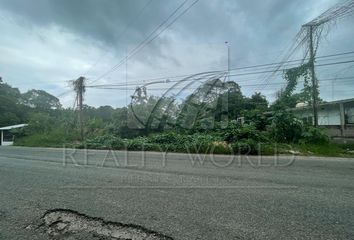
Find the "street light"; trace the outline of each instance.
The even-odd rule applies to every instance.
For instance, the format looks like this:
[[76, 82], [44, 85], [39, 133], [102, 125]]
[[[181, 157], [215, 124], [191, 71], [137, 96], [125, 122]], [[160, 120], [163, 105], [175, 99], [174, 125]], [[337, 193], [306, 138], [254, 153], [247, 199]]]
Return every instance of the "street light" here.
[[227, 47], [227, 67], [228, 77], [228, 81], [230, 81], [230, 47], [228, 41], [225, 41], [225, 43]]

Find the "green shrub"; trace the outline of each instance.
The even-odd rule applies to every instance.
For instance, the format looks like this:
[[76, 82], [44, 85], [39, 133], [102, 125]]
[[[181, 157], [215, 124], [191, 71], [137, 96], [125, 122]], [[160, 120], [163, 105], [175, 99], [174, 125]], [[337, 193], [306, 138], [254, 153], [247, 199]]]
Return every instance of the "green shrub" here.
[[279, 111], [275, 112], [272, 121], [271, 129], [270, 129], [272, 137], [278, 142], [291, 143], [295, 143], [299, 141], [302, 135], [304, 127], [302, 121], [294, 117], [292, 113], [284, 110], [285, 111]]
[[165, 144], [177, 144], [182, 142], [183, 143], [189, 140], [187, 135], [182, 135], [175, 132], [168, 132], [166, 133], [162, 133], [150, 135], [148, 139], [150, 143]]
[[274, 144], [268, 143], [264, 143], [266, 144], [261, 144], [258, 146], [259, 150], [262, 155], [273, 155], [277, 153], [279, 153], [279, 147]]
[[264, 131], [266, 130], [266, 126], [270, 124], [269, 119], [269, 118], [264, 115], [265, 109], [259, 110], [261, 109], [254, 109], [252, 110], [245, 110], [241, 113], [244, 115], [245, 119], [247, 122], [251, 122], [256, 128], [257, 130]]
[[147, 138], [143, 137], [136, 137], [138, 138], [128, 139], [126, 141], [127, 150], [139, 151], [144, 150], [148, 143], [148, 142]]
[[252, 139], [247, 139], [249, 140], [245, 140], [237, 142], [232, 143], [231, 146], [232, 150], [234, 154], [246, 154], [244, 155], [251, 154], [257, 154], [258, 152], [259, 147], [259, 143]]
[[124, 142], [121, 138], [111, 135], [105, 135], [101, 136], [98, 136], [94, 138], [90, 139], [86, 139], [85, 144], [87, 148], [98, 149], [122, 149], [125, 147], [125, 143]]
[[227, 142], [223, 141], [217, 141], [213, 142], [211, 147], [210, 152], [216, 154], [229, 154], [233, 152], [231, 147]]
[[324, 129], [312, 127], [309, 127], [302, 133], [301, 140], [303, 143], [320, 144], [328, 143], [329, 142], [329, 138], [325, 132]]
[[258, 142], [268, 142], [269, 140], [265, 133], [258, 130], [257, 129], [253, 124], [247, 124], [241, 125], [233, 122], [229, 124], [229, 125], [223, 132], [223, 139], [228, 142], [230, 143], [242, 141], [251, 139]]
[[108, 144], [110, 148], [119, 150], [120, 149], [124, 149], [125, 147], [125, 143], [121, 138], [117, 137], [113, 137], [112, 139], [108, 140]]
[[57, 130], [49, 133], [37, 133], [26, 136], [18, 136], [18, 138], [15, 138], [15, 142], [14, 144], [19, 146], [38, 147], [61, 147], [65, 144], [69, 144], [73, 142], [75, 138], [74, 134], [67, 134], [63, 131], [61, 130]]
[[193, 134], [190, 139], [184, 143], [183, 149], [180, 149], [191, 153], [204, 153], [211, 152], [213, 149], [213, 143], [217, 141], [220, 141], [220, 139], [214, 136], [205, 134]]
[[228, 152], [227, 148], [221, 144], [222, 140], [221, 138], [214, 135], [206, 134], [196, 133], [192, 135], [179, 134], [174, 132], [169, 132], [165, 133], [162, 133], [150, 135], [146, 140], [146, 144], [148, 145], [148, 148], [152, 148], [161, 151], [179, 152], [202, 153], [210, 152], [211, 151], [217, 153], [224, 153]]

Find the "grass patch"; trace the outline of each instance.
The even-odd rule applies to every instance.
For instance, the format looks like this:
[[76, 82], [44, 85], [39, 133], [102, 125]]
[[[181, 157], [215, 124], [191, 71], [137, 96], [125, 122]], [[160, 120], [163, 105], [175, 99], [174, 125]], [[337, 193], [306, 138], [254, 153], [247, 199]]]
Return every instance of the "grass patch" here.
[[293, 146], [297, 151], [301, 152], [301, 155], [305, 155], [309, 156], [314, 155], [318, 156], [339, 157], [354, 157], [354, 144], [345, 144], [329, 143], [325, 143], [323, 144], [298, 144]]
[[73, 142], [74, 141], [72, 137], [61, 133], [62, 132], [57, 132], [59, 133], [43, 134], [33, 134], [28, 136], [24, 136], [16, 139], [14, 145], [17, 146], [38, 147], [63, 147], [64, 144], [69, 144]]
[[306, 143], [293, 144], [275, 143], [268, 141], [261, 143], [255, 140], [245, 138], [229, 143], [217, 136], [213, 135], [207, 135], [199, 134], [187, 135], [172, 133], [155, 134], [147, 137], [139, 137], [131, 139], [125, 139], [112, 135], [106, 135], [90, 138], [81, 143], [75, 141], [75, 135], [71, 136], [58, 131], [47, 134], [35, 134], [21, 137], [16, 139], [15, 145], [19, 146], [38, 147], [63, 147], [63, 145], [80, 148], [99, 149], [107, 149], [137, 151], [161, 151], [185, 153], [201, 153], [255, 155], [291, 154], [295, 153], [300, 155], [311, 156], [344, 157], [354, 157], [354, 144], [340, 144], [329, 142], [320, 143], [316, 144]]

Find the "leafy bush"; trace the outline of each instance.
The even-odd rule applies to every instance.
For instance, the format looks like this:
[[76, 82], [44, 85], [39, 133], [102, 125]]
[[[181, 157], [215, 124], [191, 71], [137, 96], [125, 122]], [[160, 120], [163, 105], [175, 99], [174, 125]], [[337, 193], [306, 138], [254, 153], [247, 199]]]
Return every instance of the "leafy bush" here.
[[252, 139], [247, 139], [249, 140], [245, 140], [237, 142], [232, 143], [231, 146], [232, 149], [234, 154], [256, 154], [258, 153], [259, 145], [256, 141]]
[[138, 151], [145, 150], [145, 147], [147, 144], [148, 143], [147, 138], [143, 137], [136, 137], [138, 138], [128, 139], [126, 141], [127, 147], [127, 151], [128, 150]]
[[122, 149], [125, 147], [125, 143], [124, 142], [121, 138], [111, 135], [104, 135], [102, 136], [98, 136], [92, 139], [88, 139], [85, 143], [87, 148], [100, 149]]
[[188, 141], [188, 135], [182, 135], [175, 132], [168, 132], [166, 133], [162, 133], [156, 134], [149, 136], [149, 142], [153, 143], [162, 144], [178, 144], [182, 142], [183, 143], [187, 141]]
[[260, 131], [256, 129], [255, 125], [251, 124], [243, 124], [245, 125], [238, 124], [234, 122], [231, 122], [227, 128], [223, 131], [223, 139], [228, 142], [230, 143], [237, 142], [250, 139], [259, 142], [265, 142], [269, 141], [265, 133]]
[[195, 134], [191, 137], [190, 141], [186, 141], [184, 144], [183, 148], [180, 150], [183, 150], [192, 153], [204, 153], [211, 152], [213, 148], [213, 142], [217, 141], [221, 140], [220, 139], [214, 136], [205, 134]]
[[243, 111], [243, 114], [245, 118], [246, 122], [250, 122], [254, 125], [257, 130], [264, 131], [266, 130], [266, 126], [270, 124], [269, 122], [269, 118], [267, 118], [264, 114], [265, 109], [263, 111], [259, 109], [256, 109], [252, 110], [247, 110]]
[[270, 131], [274, 139], [279, 142], [291, 143], [295, 143], [298, 142], [302, 135], [303, 131], [303, 122], [298, 119], [294, 117], [292, 113], [284, 110], [284, 111], [276, 111], [272, 119], [272, 123]]
[[58, 124], [53, 116], [49, 116], [51, 115], [47, 113], [34, 113], [32, 114], [31, 114], [28, 121], [29, 125], [25, 128], [24, 127], [25, 134], [29, 135], [41, 133], [50, 133], [54, 131], [54, 127]]
[[212, 146], [211, 147], [210, 152], [216, 154], [229, 154], [233, 152], [231, 147], [227, 142], [223, 141], [214, 141], [216, 142], [212, 142]]
[[304, 143], [321, 144], [327, 143], [329, 142], [329, 138], [323, 129], [312, 127], [308, 127], [305, 132], [303, 132], [301, 137], [302, 137], [301, 141]]
[[125, 147], [125, 143], [121, 138], [117, 137], [114, 137], [108, 141], [108, 144], [110, 148], [115, 149], [124, 149]]
[[20, 136], [19, 138], [15, 138], [15, 142], [14, 144], [19, 146], [40, 147], [63, 147], [63, 145], [74, 141], [75, 137], [73, 134], [67, 134], [59, 129], [58, 130], [50, 132], [51, 133], [37, 133], [26, 136]]
[[223, 142], [221, 138], [216, 136], [216, 135], [196, 133], [192, 135], [179, 134], [175, 132], [169, 132], [163, 133], [150, 135], [147, 139], [147, 144], [149, 148], [153, 148], [159, 150], [177, 152], [203, 153], [209, 152], [220, 153], [227, 153], [229, 152], [227, 144]]

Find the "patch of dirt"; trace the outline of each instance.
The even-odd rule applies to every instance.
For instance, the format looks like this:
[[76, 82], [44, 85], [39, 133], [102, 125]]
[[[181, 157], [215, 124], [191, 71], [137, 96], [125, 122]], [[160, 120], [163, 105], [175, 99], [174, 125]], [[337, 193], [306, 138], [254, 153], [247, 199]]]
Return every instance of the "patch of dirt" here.
[[116, 222], [107, 222], [100, 218], [91, 217], [72, 210], [64, 209], [53, 209], [55, 210], [50, 210], [45, 213], [42, 218], [42, 223], [39, 228], [42, 229], [49, 235], [51, 239], [79, 240], [83, 239], [88, 240], [152, 240], [172, 240], [174, 239], [157, 232], [144, 228], [144, 227], [132, 224], [127, 224]]

